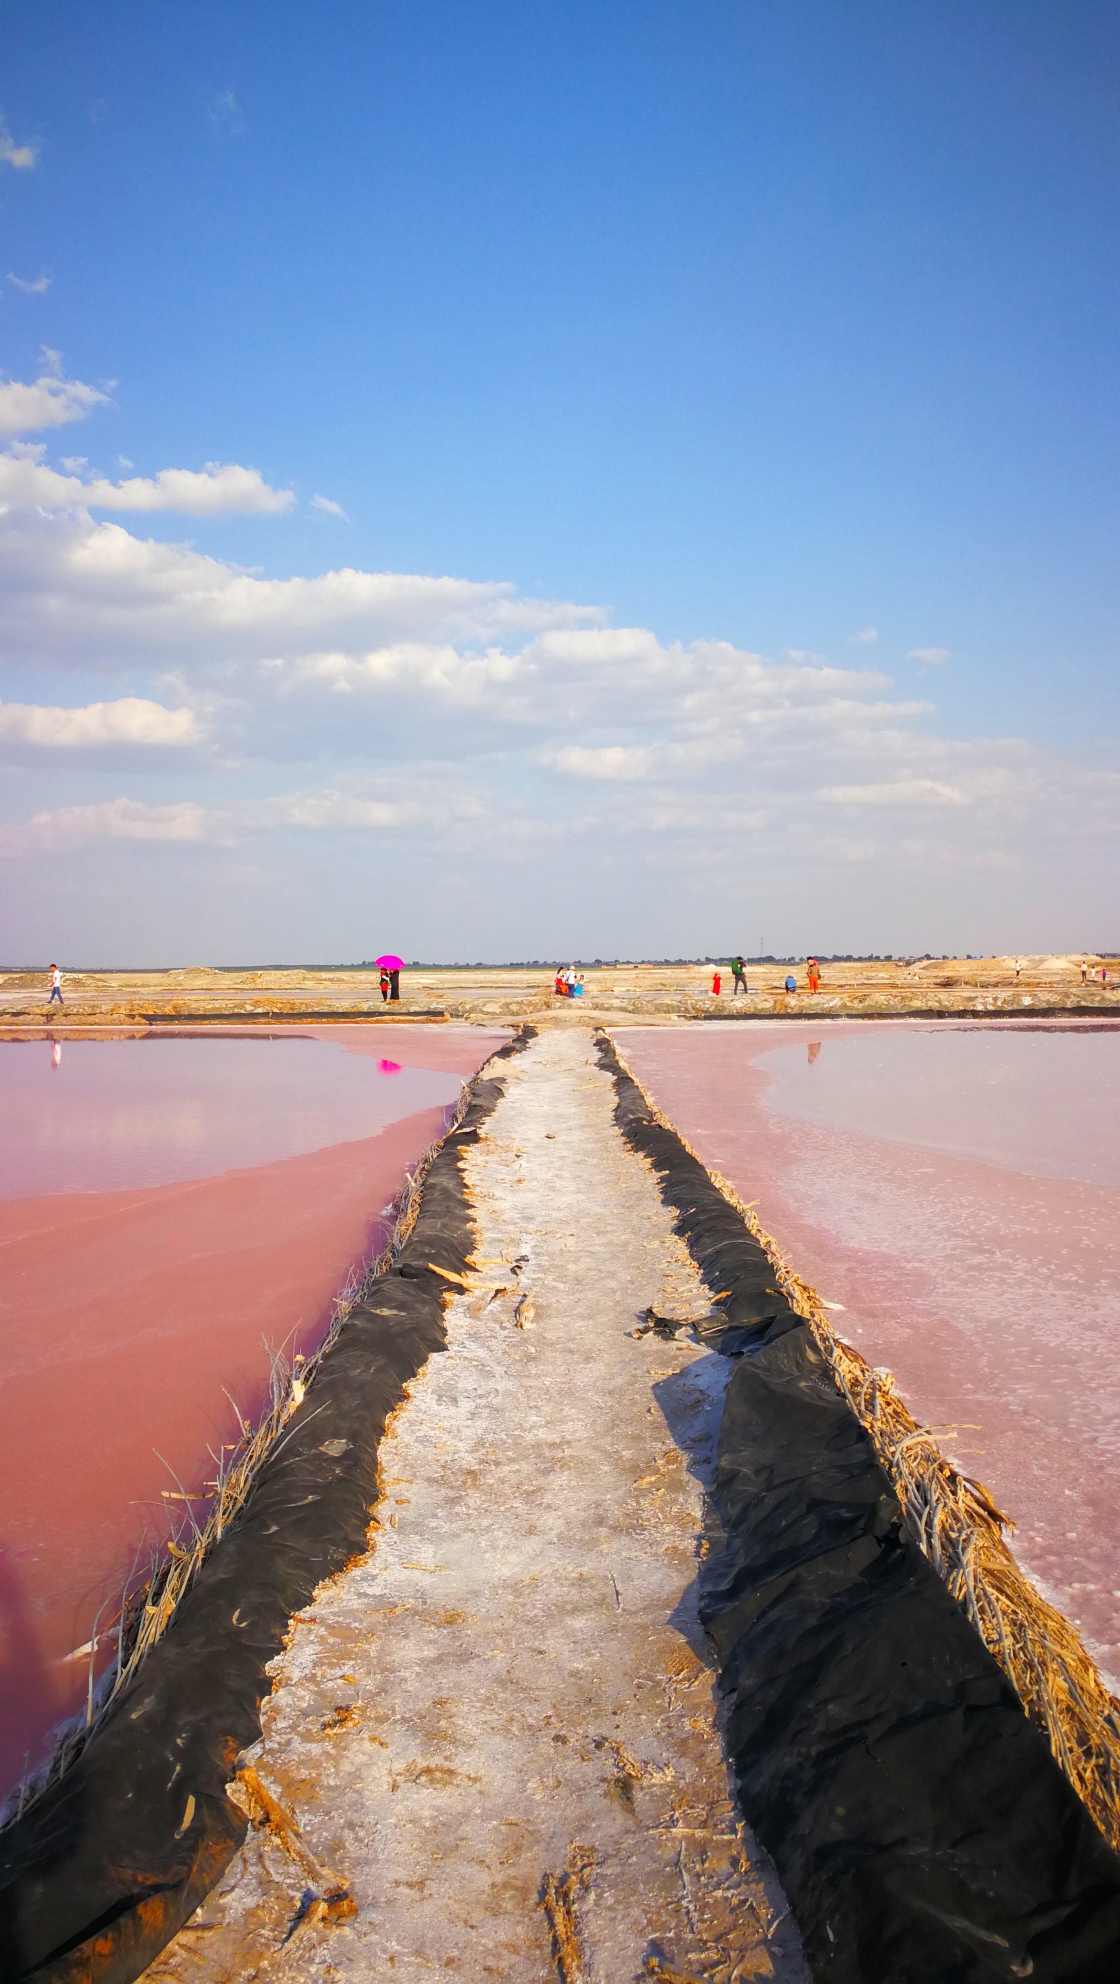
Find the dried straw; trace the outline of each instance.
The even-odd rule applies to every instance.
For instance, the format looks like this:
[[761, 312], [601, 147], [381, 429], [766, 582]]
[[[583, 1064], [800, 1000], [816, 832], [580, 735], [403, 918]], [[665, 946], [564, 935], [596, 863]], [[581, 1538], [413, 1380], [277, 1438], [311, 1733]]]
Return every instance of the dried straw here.
[[594, 1848], [574, 1842], [569, 1851], [566, 1869], [561, 1875], [546, 1874], [541, 1885], [540, 1904], [548, 1920], [552, 1934], [552, 1952], [562, 1984], [589, 1984], [582, 1953], [576, 1905], [588, 1885], [598, 1856]]
[[[201, 1520], [194, 1515], [194, 1505], [207, 1497], [187, 1495], [176, 1477], [178, 1493], [167, 1491], [166, 1502], [183, 1502], [186, 1518], [159, 1551], [150, 1552], [148, 1576], [137, 1587], [135, 1562], [122, 1590], [116, 1624], [103, 1630], [96, 1623], [89, 1650], [89, 1681], [84, 1719], [69, 1729], [41, 1771], [32, 1777], [25, 1773], [17, 1804], [0, 1823], [0, 1832], [25, 1814], [34, 1801], [69, 1769], [118, 1696], [129, 1685], [148, 1654], [164, 1635], [203, 1564], [244, 1505], [262, 1464], [282, 1445], [285, 1427], [304, 1399], [318, 1365], [329, 1352], [345, 1322], [399, 1256], [412, 1231], [419, 1213], [424, 1180], [445, 1139], [461, 1123], [479, 1082], [487, 1078], [489, 1062], [463, 1087], [451, 1120], [442, 1135], [429, 1146], [391, 1203], [393, 1217], [388, 1242], [366, 1266], [353, 1268], [333, 1302], [332, 1320], [323, 1341], [309, 1359], [296, 1351], [290, 1362], [283, 1351], [270, 1347], [269, 1405], [255, 1430], [231, 1396], [239, 1437], [214, 1456], [216, 1475], [206, 1486], [212, 1493], [207, 1514]], [[95, 1690], [94, 1677], [97, 1645], [108, 1637], [117, 1639], [117, 1662]]]
[[[1071, 1621], [1042, 1597], [1020, 1567], [1003, 1537], [1014, 1526], [982, 1485], [960, 1471], [942, 1451], [932, 1429], [919, 1425], [897, 1394], [891, 1372], [870, 1367], [860, 1353], [838, 1337], [817, 1292], [797, 1275], [751, 1209], [718, 1172], [702, 1167], [768, 1254], [778, 1287], [794, 1311], [805, 1319], [838, 1387], [869, 1436], [877, 1458], [896, 1493], [910, 1533], [969, 1618], [1008, 1679], [1031, 1720], [1046, 1733], [1055, 1758], [1110, 1844], [1120, 1851], [1120, 1701], [1109, 1692]], [[657, 1107], [615, 1046], [619, 1062], [638, 1088], [655, 1120], [680, 1138], [680, 1133]], [[704, 1164], [682, 1137], [683, 1147]]]

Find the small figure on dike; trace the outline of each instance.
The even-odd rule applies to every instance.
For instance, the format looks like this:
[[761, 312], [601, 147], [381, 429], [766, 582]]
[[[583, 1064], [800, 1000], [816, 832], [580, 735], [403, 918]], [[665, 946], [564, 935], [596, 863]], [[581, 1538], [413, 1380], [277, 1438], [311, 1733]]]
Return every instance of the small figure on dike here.
[[749, 991], [745, 976], [745, 959], [741, 956], [736, 956], [732, 961], [731, 966], [733, 974], [733, 997], [738, 995], [740, 989], [746, 996]]
[[808, 982], [810, 993], [819, 993], [820, 985], [820, 969], [818, 961], [814, 958], [810, 958], [807, 962]]
[[50, 970], [50, 978], [51, 988], [48, 1000], [48, 1007], [56, 1001], [61, 1005], [65, 1004], [61, 988], [61, 975], [58, 966], [52, 963]]
[[1083, 959], [1080, 966], [1081, 976], [1081, 982], [1086, 985], [1087, 982], [1087, 965], [1085, 960]]
[[711, 992], [713, 997], [719, 997], [721, 992], [721, 974], [718, 968], [713, 973]]
[[390, 1002], [400, 1002], [400, 970], [391, 968], [389, 972], [390, 986]]
[[567, 989], [564, 976], [564, 972], [562, 967], [558, 967], [556, 972], [554, 984], [554, 996], [566, 996]]
[[787, 974], [785, 981], [785, 990], [787, 994], [796, 992], [797, 986], [796, 979], [792, 972]]
[[381, 994], [383, 1003], [388, 1000], [390, 987], [390, 980], [388, 970], [382, 967], [379, 981]]

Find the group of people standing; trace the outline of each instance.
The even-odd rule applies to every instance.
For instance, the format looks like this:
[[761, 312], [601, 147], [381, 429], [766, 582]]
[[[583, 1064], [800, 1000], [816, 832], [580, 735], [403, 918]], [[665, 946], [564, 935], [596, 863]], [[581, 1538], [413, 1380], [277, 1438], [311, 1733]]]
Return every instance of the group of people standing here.
[[[733, 998], [741, 991], [748, 996], [749, 990], [745, 973], [745, 958], [737, 956], [730, 961], [733, 978]], [[806, 967], [809, 991], [814, 994], [820, 990], [820, 966], [816, 958], [808, 958]], [[711, 992], [712, 997], [719, 997], [722, 989], [722, 974], [717, 966], [713, 973]], [[787, 993], [797, 992], [797, 981], [792, 972], [785, 977], [784, 988]]]
[[555, 996], [568, 997], [582, 997], [584, 988], [584, 974], [570, 967], [557, 970], [554, 985]]

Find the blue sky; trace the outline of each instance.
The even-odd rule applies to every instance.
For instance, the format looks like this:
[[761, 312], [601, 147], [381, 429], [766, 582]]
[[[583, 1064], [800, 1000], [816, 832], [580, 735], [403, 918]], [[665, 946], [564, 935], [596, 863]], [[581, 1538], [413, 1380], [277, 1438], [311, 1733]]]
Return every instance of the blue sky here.
[[[1120, 27], [1114, 6], [1090, 4], [513, 4], [36, 6], [13, 0], [0, 24], [0, 106], [9, 140], [0, 168], [0, 365], [8, 382], [50, 381], [32, 406], [9, 401], [11, 446], [44, 450], [0, 473], [3, 807], [9, 957], [367, 957], [384, 943], [424, 956], [706, 952], [735, 947], [1042, 949], [1117, 943], [1117, 610]], [[257, 481], [159, 482], [216, 463], [256, 470]], [[398, 576], [390, 587], [327, 580], [344, 570]]]

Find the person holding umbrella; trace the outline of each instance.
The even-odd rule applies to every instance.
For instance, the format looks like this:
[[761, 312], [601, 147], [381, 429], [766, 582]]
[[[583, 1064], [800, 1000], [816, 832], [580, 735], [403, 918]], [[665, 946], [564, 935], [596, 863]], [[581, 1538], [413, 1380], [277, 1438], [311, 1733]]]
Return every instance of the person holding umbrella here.
[[383, 974], [387, 971], [389, 980], [389, 1001], [399, 1003], [400, 995], [399, 978], [404, 961], [394, 954], [387, 954], [374, 961]]

